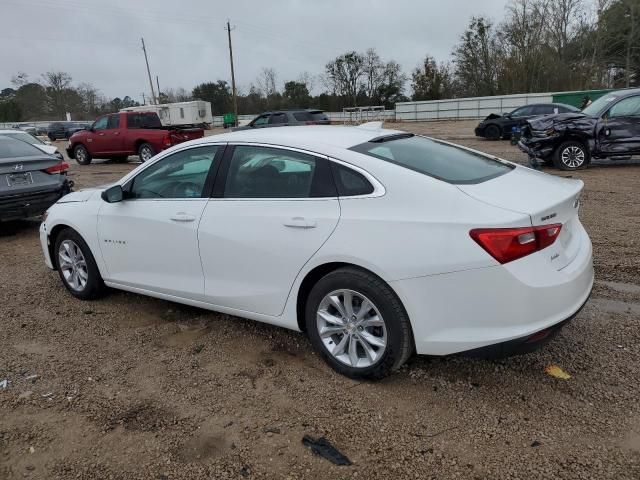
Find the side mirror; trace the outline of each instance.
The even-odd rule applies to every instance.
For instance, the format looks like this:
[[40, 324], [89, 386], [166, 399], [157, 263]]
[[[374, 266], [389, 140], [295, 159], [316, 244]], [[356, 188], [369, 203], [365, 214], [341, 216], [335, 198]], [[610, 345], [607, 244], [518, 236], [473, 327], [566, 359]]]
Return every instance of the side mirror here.
[[115, 185], [107, 189], [102, 192], [101, 197], [105, 202], [110, 203], [116, 203], [122, 201], [124, 197], [122, 187], [119, 185]]

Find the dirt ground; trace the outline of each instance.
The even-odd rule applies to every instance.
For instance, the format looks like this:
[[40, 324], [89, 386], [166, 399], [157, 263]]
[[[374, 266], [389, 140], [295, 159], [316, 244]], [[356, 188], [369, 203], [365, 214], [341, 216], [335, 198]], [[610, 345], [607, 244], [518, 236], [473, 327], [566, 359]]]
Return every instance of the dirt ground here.
[[[0, 225], [0, 381], [9, 380], [5, 389], [0, 382], [0, 479], [183, 479], [258, 478], [575, 479], [640, 479], [640, 161], [612, 164], [605, 161], [572, 175], [585, 180], [581, 218], [593, 241], [597, 280], [591, 300], [577, 317], [546, 348], [525, 356], [493, 361], [462, 358], [414, 358], [401, 371], [378, 383], [355, 382], [336, 374], [314, 355], [305, 336], [254, 322], [117, 291], [96, 302], [79, 302], [65, 291], [56, 273], [48, 270], [42, 261], [35, 220]], [[507, 141], [493, 142], [474, 139], [471, 121], [396, 125], [405, 129], [444, 138], [519, 162], [527, 159]], [[98, 162], [84, 167], [72, 164], [71, 174], [78, 188], [108, 183], [136, 166]], [[338, 467], [311, 453], [300, 441], [305, 434], [324, 436], [353, 461], [353, 465]], [[550, 377], [543, 370], [555, 363], [571, 375], [568, 381]]]

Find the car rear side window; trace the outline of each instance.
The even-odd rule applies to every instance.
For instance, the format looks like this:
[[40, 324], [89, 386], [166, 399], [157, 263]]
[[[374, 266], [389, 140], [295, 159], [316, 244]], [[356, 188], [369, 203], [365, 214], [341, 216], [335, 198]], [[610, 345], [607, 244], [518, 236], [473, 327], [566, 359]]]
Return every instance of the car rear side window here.
[[293, 115], [296, 120], [300, 122], [303, 122], [312, 121], [313, 119], [311, 114], [307, 112], [297, 112], [293, 113]]
[[515, 166], [496, 159], [436, 140], [418, 136], [409, 136], [405, 135], [398, 138], [383, 137], [352, 147], [351, 150], [368, 155], [453, 184], [476, 184], [502, 175], [512, 170]]
[[338, 194], [340, 197], [351, 196], [365, 195], [373, 193], [374, 189], [373, 185], [361, 174], [347, 167], [331, 162], [331, 167]]
[[277, 148], [253, 146], [236, 146], [231, 159], [225, 185], [224, 196], [228, 198], [303, 198], [336, 196], [336, 192], [328, 165], [326, 160], [317, 158], [311, 155]]
[[287, 123], [287, 117], [285, 113], [279, 113], [275, 114], [272, 114], [269, 119], [269, 124], [282, 124]]
[[139, 114], [133, 114], [127, 115], [127, 128], [132, 129], [159, 128], [163, 126], [162, 125], [159, 118], [156, 114], [148, 113], [143, 113]]

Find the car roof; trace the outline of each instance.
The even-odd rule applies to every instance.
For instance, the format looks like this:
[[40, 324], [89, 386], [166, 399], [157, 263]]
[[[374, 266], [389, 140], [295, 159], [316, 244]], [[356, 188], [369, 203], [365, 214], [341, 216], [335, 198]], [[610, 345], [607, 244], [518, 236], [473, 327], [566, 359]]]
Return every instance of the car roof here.
[[371, 140], [377, 137], [391, 135], [405, 132], [396, 130], [377, 128], [367, 128], [348, 126], [312, 125], [308, 126], [287, 126], [271, 128], [244, 130], [209, 136], [193, 141], [194, 144], [203, 143], [231, 142], [248, 143], [261, 143], [288, 146], [296, 148], [312, 150], [328, 147], [347, 149]]

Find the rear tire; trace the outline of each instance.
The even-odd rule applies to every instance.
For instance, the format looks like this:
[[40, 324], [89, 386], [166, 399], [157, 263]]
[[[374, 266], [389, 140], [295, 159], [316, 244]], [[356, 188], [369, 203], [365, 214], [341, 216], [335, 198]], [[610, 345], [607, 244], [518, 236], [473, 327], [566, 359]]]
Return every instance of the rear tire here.
[[149, 160], [154, 156], [156, 152], [150, 144], [145, 142], [140, 145], [138, 149], [138, 155], [140, 159], [140, 161], [144, 163], [145, 162]]
[[488, 126], [485, 129], [485, 138], [486, 138], [490, 140], [499, 140], [502, 136], [500, 127], [496, 125], [493, 124]]
[[81, 300], [90, 300], [102, 296], [106, 290], [104, 283], [90, 249], [81, 236], [74, 229], [66, 228], [60, 232], [56, 238], [53, 258], [62, 282], [70, 293]]
[[74, 147], [74, 157], [77, 163], [81, 165], [87, 165], [91, 163], [92, 159], [90, 154], [84, 145], [80, 144]]
[[558, 168], [567, 171], [575, 170], [585, 168], [590, 161], [590, 153], [583, 143], [571, 140], [564, 142], [558, 147], [554, 153], [553, 160], [554, 165]]
[[380, 379], [402, 366], [412, 354], [414, 347], [410, 322], [402, 304], [391, 288], [380, 278], [368, 272], [348, 267], [336, 270], [321, 278], [311, 290], [305, 306], [305, 319], [307, 332], [312, 344], [321, 357], [338, 373], [354, 379]]

